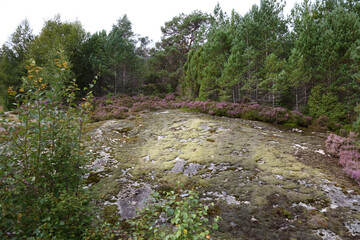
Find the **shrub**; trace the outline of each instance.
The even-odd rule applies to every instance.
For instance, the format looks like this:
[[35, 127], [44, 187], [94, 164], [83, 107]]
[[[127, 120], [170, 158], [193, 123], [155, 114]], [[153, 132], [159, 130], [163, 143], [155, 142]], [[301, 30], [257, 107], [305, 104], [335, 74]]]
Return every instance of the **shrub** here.
[[92, 115], [92, 118], [97, 121], [114, 118], [124, 118], [129, 116], [132, 114], [146, 110], [157, 110], [169, 108], [178, 109], [188, 109], [217, 116], [223, 116], [237, 118], [242, 118], [252, 120], [257, 120], [271, 123], [296, 125], [306, 127], [311, 123], [311, 117], [305, 116], [299, 112], [295, 111], [290, 111], [279, 107], [275, 108], [263, 106], [256, 104], [243, 104], [224, 102], [198, 101], [182, 101], [176, 100], [175, 95], [171, 94], [162, 99], [155, 97], [134, 96], [136, 97], [123, 96], [119, 98], [113, 98], [105, 100], [104, 98], [95, 98], [94, 105], [95, 110]]
[[163, 193], [155, 192], [151, 195], [152, 202], [145, 208], [139, 211], [137, 217], [112, 224], [106, 222], [102, 224], [96, 219], [96, 227], [84, 233], [83, 238], [87, 240], [118, 239], [132, 239], [136, 240], [147, 239], [156, 239], [160, 240], [167, 239], [179, 240], [186, 239], [210, 239], [211, 230], [217, 229], [217, 223], [220, 217], [215, 217], [210, 221], [207, 217], [210, 210], [210, 207], [199, 202], [199, 196], [193, 191], [181, 191], [177, 188], [175, 191], [161, 192]]
[[309, 111], [310, 115], [315, 119], [322, 116], [327, 116], [330, 122], [334, 124], [341, 122], [345, 120], [347, 116], [346, 106], [339, 102], [338, 97], [331, 92], [323, 93], [323, 88], [317, 86], [312, 89], [311, 94], [308, 101]]
[[77, 89], [75, 82], [67, 86], [68, 76], [70, 69], [65, 57], [59, 51], [59, 57], [54, 60], [55, 64], [50, 72], [54, 74], [54, 79], [49, 80], [43, 77], [42, 73], [43, 69], [37, 66], [32, 59], [27, 65], [28, 77], [23, 79], [23, 87], [18, 93], [9, 88], [9, 94], [22, 101], [23, 106], [18, 106], [19, 118], [19, 124], [3, 120], [3, 126], [7, 134], [6, 138], [0, 153], [0, 235], [6, 238], [19, 239], [43, 238], [48, 239], [78, 239], [85, 227], [91, 223], [90, 217], [89, 198], [82, 186], [86, 160], [81, 144], [81, 140], [83, 125], [86, 120], [86, 112], [89, 105], [86, 100], [83, 104], [84, 109], [76, 107], [74, 103], [75, 93]]
[[360, 186], [360, 158], [359, 147], [354, 143], [356, 139], [356, 135], [354, 133], [350, 133], [349, 137], [341, 137], [335, 134], [330, 134], [327, 139], [325, 143], [326, 148], [328, 152], [334, 156], [339, 157], [339, 164], [344, 167], [344, 172], [356, 181]]
[[130, 234], [135, 239], [171, 239], [177, 240], [184, 239], [201, 239], [210, 238], [210, 230], [218, 227], [217, 222], [220, 218], [216, 216], [210, 225], [207, 215], [210, 207], [199, 202], [199, 196], [194, 191], [182, 192], [181, 194], [174, 191], [164, 192], [166, 199], [162, 199], [159, 193], [154, 193], [152, 196], [154, 203], [147, 206], [147, 207], [140, 211], [139, 217], [128, 221], [134, 231], [134, 232]]

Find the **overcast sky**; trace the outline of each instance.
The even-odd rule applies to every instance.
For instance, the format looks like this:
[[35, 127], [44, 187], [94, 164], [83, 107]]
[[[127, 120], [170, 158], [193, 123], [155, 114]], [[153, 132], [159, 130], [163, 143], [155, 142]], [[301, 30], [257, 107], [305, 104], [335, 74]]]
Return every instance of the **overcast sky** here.
[[[173, 17], [181, 13], [189, 14], [194, 10], [200, 10], [211, 14], [217, 2], [219, 2], [222, 9], [230, 15], [232, 9], [243, 15], [248, 12], [253, 4], [259, 5], [260, 0], [155, 0], [55, 0], [0, 0], [0, 46], [7, 41], [18, 25], [27, 17], [34, 34], [38, 34], [43, 26], [44, 21], [53, 18], [56, 14], [60, 14], [63, 21], [70, 21], [79, 20], [82, 24], [84, 29], [91, 33], [105, 29], [109, 31], [111, 28], [122, 15], [127, 14], [132, 24], [134, 33], [146, 36], [155, 41], [159, 41], [161, 36], [160, 28], [166, 21], [170, 21]], [[294, 6], [295, 2], [301, 2], [301, 0], [286, 0], [287, 4], [285, 11], [285, 15], [290, 14], [290, 9]]]

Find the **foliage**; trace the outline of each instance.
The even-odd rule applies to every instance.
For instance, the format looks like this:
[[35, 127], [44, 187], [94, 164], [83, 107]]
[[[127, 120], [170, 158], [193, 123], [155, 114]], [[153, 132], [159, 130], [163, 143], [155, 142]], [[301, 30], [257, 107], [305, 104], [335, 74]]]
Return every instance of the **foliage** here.
[[215, 213], [214, 212], [212, 203], [208, 205], [199, 202], [199, 195], [194, 191], [183, 191], [178, 189], [167, 192], [153, 192], [146, 207], [138, 211], [138, 216], [132, 219], [123, 220], [112, 223], [105, 222], [101, 223], [99, 220], [95, 220], [95, 224], [94, 228], [87, 230], [83, 235], [83, 239], [90, 240], [94, 240], [107, 239], [111, 240], [116, 239], [132, 239], [136, 240], [145, 239], [172, 239], [176, 240], [185, 239], [210, 239], [211, 230], [216, 230], [218, 226], [219, 216], [213, 217], [208, 215]]
[[[80, 88], [87, 86], [94, 77], [98, 75], [98, 83], [94, 90], [97, 95], [104, 95], [110, 92], [132, 94], [140, 93], [151, 95], [176, 92], [189, 99], [223, 101], [271, 105], [273, 107], [283, 107], [305, 113], [309, 111], [316, 118], [321, 117], [325, 111], [330, 122], [349, 123], [357, 118], [354, 109], [358, 104], [359, 94], [360, 5], [359, 1], [317, 0], [312, 2], [305, 0], [293, 8], [291, 16], [285, 18], [283, 12], [285, 4], [283, 0], [262, 0], [259, 5], [254, 5], [243, 17], [234, 10], [229, 15], [217, 4], [212, 14], [195, 11], [189, 14], [180, 14], [164, 24], [162, 28], [162, 39], [150, 50], [148, 46], [150, 42], [147, 37], [138, 37], [132, 30], [131, 23], [126, 15], [119, 18], [108, 34], [105, 30], [92, 34], [86, 33], [79, 22], [62, 22], [59, 15], [45, 22], [44, 26], [39, 35], [33, 37], [27, 22], [18, 28], [8, 43], [3, 46], [0, 52], [0, 87], [2, 102], [8, 110], [12, 103], [5, 91], [12, 85], [14, 90], [19, 90], [24, 73], [24, 60], [33, 57], [41, 67], [46, 65], [49, 55], [53, 56], [60, 45], [72, 63], [71, 69], [78, 81]], [[334, 108], [315, 109], [318, 102], [324, 105], [331, 102], [335, 103]], [[321, 97], [314, 97], [320, 88]], [[112, 115], [123, 115], [123, 110]]]
[[105, 30], [93, 34], [85, 43], [87, 49], [90, 53], [88, 59], [92, 69], [99, 77], [97, 92], [101, 94], [111, 92], [115, 94], [120, 92], [123, 93], [130, 93], [135, 92], [142, 82], [143, 75], [145, 75], [146, 69], [144, 66], [146, 57], [147, 59], [146, 46], [148, 42], [145, 37], [140, 39], [140, 47], [136, 46], [137, 42], [131, 26], [131, 22], [125, 14], [124, 16], [118, 19], [117, 23], [113, 25], [112, 29], [108, 35]]
[[[325, 98], [336, 100], [340, 103], [333, 108], [328, 110], [327, 115], [335, 121], [340, 121], [344, 120], [343, 115], [344, 109], [349, 121], [357, 100], [359, 98], [358, 83], [354, 77], [354, 70], [358, 64], [351, 56], [359, 44], [360, 30], [359, 15], [356, 9], [360, 6], [359, 3], [340, 1], [315, 1], [313, 4], [306, 0], [302, 4], [295, 7], [292, 14], [294, 31], [294, 48], [302, 58], [304, 63], [304, 68], [310, 77], [305, 86], [306, 91], [303, 95], [306, 103], [307, 95], [313, 87], [321, 88]], [[343, 103], [349, 107], [339, 109], [335, 107], [343, 107]]]
[[287, 76], [288, 76], [289, 86], [295, 94], [295, 109], [298, 110], [300, 109], [300, 104], [305, 107], [306, 103], [306, 98], [307, 98], [306, 94], [307, 86], [311, 77], [311, 76], [307, 70], [306, 65], [306, 63], [303, 56], [298, 50], [294, 48], [292, 51], [290, 56], [288, 60], [288, 64], [286, 68]]
[[196, 53], [191, 53], [188, 58], [184, 68], [184, 76], [185, 80], [183, 88], [183, 93], [188, 90], [187, 86], [198, 86], [198, 93], [197, 97], [201, 100], [205, 100], [210, 99], [224, 101], [232, 101], [236, 102], [242, 99], [249, 98], [255, 101], [267, 102], [266, 96], [271, 95], [270, 101], [275, 107], [275, 92], [281, 92], [283, 81], [278, 80], [276, 84], [269, 84], [274, 82], [275, 74], [279, 76], [282, 80], [284, 73], [280, 73], [283, 67], [277, 67], [276, 72], [270, 77], [269, 63], [265, 64], [266, 60], [270, 56], [272, 57], [272, 65], [281, 66], [283, 58], [287, 56], [286, 52], [288, 45], [286, 22], [281, 14], [284, 4], [282, 1], [273, 1], [267, 0], [261, 2], [260, 8], [255, 5], [243, 18], [233, 10], [229, 18], [222, 10], [218, 4], [214, 10], [212, 25], [206, 36], [207, 41], [204, 44]]
[[278, 107], [274, 108], [270, 107], [262, 106], [258, 104], [243, 104], [224, 102], [202, 101], [183, 101], [176, 99], [174, 95], [171, 94], [162, 99], [155, 97], [136, 96], [132, 97], [127, 96], [107, 98], [103, 97], [94, 98], [94, 109], [92, 113], [92, 119], [96, 121], [115, 118], [126, 118], [136, 114], [139, 112], [149, 110], [159, 110], [168, 108], [179, 109], [183, 109], [185, 108], [213, 115], [264, 121], [265, 122], [280, 124], [293, 124], [306, 127], [311, 124], [311, 117], [304, 115], [297, 111], [290, 111], [284, 108]]
[[343, 166], [344, 172], [356, 181], [360, 186], [360, 151], [359, 146], [355, 143], [357, 135], [353, 133], [349, 133], [349, 137], [342, 137], [335, 134], [330, 134], [327, 139], [325, 143], [326, 148], [329, 153], [339, 158], [339, 164]]
[[206, 217], [209, 213], [209, 206], [203, 204], [199, 202], [199, 197], [195, 192], [190, 190], [190, 191], [181, 193], [181, 194], [174, 191], [164, 192], [165, 196], [164, 200], [159, 193], [152, 194], [154, 204], [149, 204], [147, 207], [140, 211], [138, 218], [129, 220], [130, 224], [135, 231], [132, 235], [134, 239], [178, 239], [210, 239], [210, 229], [217, 229], [219, 217], [215, 217], [212, 224], [209, 223], [209, 219]]
[[54, 74], [54, 79], [43, 74], [45, 70], [37, 66], [34, 60], [30, 60], [26, 65], [28, 76], [23, 81], [22, 87], [18, 93], [9, 87], [9, 94], [15, 97], [23, 105], [18, 105], [19, 123], [11, 122], [4, 120], [2, 124], [7, 134], [6, 140], [0, 150], [0, 196], [1, 200], [0, 225], [0, 234], [10, 239], [38, 238], [55, 239], [76, 239], [86, 226], [90, 224], [90, 217], [89, 198], [82, 186], [85, 169], [86, 158], [81, 145], [82, 128], [86, 117], [84, 113], [88, 104], [84, 104], [85, 110], [74, 106], [75, 91], [77, 90], [75, 82], [68, 86], [66, 80], [70, 70], [67, 60], [60, 52], [58, 58], [53, 60], [56, 64], [50, 65], [48, 70]]
[[30, 25], [28, 21], [24, 20], [17, 28], [11, 36], [9, 41], [3, 45], [0, 51], [0, 102], [6, 110], [14, 109], [14, 99], [7, 94], [7, 90], [11, 85], [15, 91], [19, 90], [21, 85], [21, 78], [26, 74], [25, 69], [25, 61], [29, 52], [29, 48], [32, 43], [34, 39]]
[[152, 78], [156, 78], [157, 82], [156, 81], [163, 93], [167, 90], [175, 91], [183, 76], [183, 67], [187, 57], [187, 54], [193, 49], [201, 45], [205, 41], [204, 37], [209, 27], [210, 17], [206, 14], [199, 11], [195, 11], [187, 15], [180, 14], [169, 21], [161, 28], [163, 35], [161, 42], [157, 43], [156, 48], [152, 50], [151, 58], [149, 60], [149, 64], [152, 74]]
[[60, 15], [56, 15], [53, 19], [47, 20], [44, 24], [44, 26], [39, 34], [35, 39], [29, 50], [29, 54], [28, 58], [33, 58], [37, 64], [41, 66], [48, 62], [48, 55], [50, 51], [55, 53], [60, 49], [64, 49], [65, 53], [69, 57], [69, 61], [73, 64], [82, 64], [75, 61], [76, 55], [79, 54], [80, 45], [86, 38], [86, 34], [84, 29], [79, 21], [71, 22], [62, 22]]
[[342, 104], [338, 100], [337, 96], [330, 92], [328, 93], [323, 93], [322, 88], [319, 86], [313, 88], [308, 102], [310, 115], [315, 119], [323, 116], [327, 116], [329, 120], [332, 124], [344, 121], [346, 118], [346, 107]]

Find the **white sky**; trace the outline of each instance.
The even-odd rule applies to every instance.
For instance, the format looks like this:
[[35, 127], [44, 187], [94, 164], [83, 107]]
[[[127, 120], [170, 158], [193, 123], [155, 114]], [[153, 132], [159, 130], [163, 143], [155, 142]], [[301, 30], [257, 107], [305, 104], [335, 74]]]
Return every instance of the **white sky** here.
[[[194, 10], [200, 10], [211, 14], [218, 1], [222, 10], [230, 14], [232, 9], [243, 15], [248, 12], [253, 4], [259, 5], [260, 0], [155, 0], [57, 0], [0, 0], [0, 47], [7, 41], [18, 25], [27, 17], [34, 34], [38, 34], [43, 26], [44, 21], [53, 18], [58, 12], [61, 16], [62, 21], [70, 21], [79, 20], [86, 31], [92, 33], [105, 29], [108, 33], [112, 26], [122, 15], [127, 14], [132, 24], [134, 33], [147, 36], [155, 42], [160, 40], [161, 34], [160, 28], [166, 21], [170, 21], [173, 17], [181, 13], [189, 14]], [[286, 0], [287, 4], [285, 11], [285, 15], [290, 14], [290, 10], [294, 6], [295, 2], [300, 2], [303, 0]]]

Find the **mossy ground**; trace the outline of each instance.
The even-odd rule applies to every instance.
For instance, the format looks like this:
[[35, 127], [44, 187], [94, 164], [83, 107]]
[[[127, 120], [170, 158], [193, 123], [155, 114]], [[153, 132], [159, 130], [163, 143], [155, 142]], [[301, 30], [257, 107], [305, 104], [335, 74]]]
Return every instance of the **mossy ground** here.
[[[214, 201], [222, 219], [219, 230], [214, 235], [214, 239], [323, 239], [318, 232], [323, 231], [331, 232], [343, 239], [355, 239], [360, 236], [350, 234], [344, 223], [359, 219], [359, 187], [344, 175], [334, 159], [327, 155], [317, 152], [324, 149], [324, 134], [314, 133], [285, 126], [280, 127], [257, 122], [221, 117], [215, 117], [195, 112], [176, 110], [170, 110], [159, 112], [146, 112], [130, 120], [112, 120], [95, 123], [89, 127], [88, 140], [88, 149], [98, 161], [96, 173], [91, 175], [95, 180], [88, 179], [95, 196], [112, 203], [117, 203], [131, 200], [135, 207], [141, 200], [135, 197], [144, 194], [147, 185], [153, 189], [172, 188], [179, 182], [186, 188], [196, 188], [205, 201]], [[341, 199], [333, 200], [337, 187], [341, 188], [344, 193], [343, 198], [354, 199], [354, 205], [345, 204]], [[107, 207], [106, 211], [120, 210], [113, 207]], [[113, 213], [108, 213], [113, 220]], [[181, 170], [174, 171], [175, 166]]]

